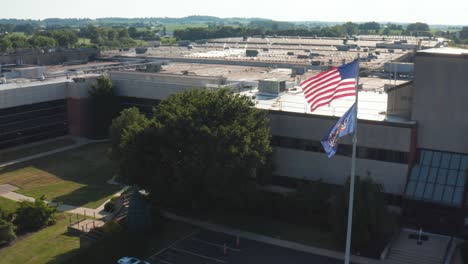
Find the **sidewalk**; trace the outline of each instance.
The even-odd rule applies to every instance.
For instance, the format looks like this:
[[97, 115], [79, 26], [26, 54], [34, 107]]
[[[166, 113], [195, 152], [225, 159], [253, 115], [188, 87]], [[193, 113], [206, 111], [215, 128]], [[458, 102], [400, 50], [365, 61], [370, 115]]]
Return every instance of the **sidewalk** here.
[[[64, 204], [59, 204], [57, 208], [58, 211], [65, 212], [82, 215], [92, 216], [98, 219], [103, 219], [101, 218], [107, 219], [113, 215], [111, 213], [104, 211], [104, 207], [106, 203], [110, 201], [110, 199], [108, 199], [95, 209], [91, 208], [81, 207]], [[14, 192], [8, 192], [6, 193], [0, 194], [0, 196], [18, 202], [26, 200], [33, 202], [36, 200], [32, 197], [27, 196]], [[126, 190], [128, 187], [127, 185], [118, 192], [113, 195], [118, 196]], [[56, 206], [58, 203], [52, 202], [49, 204]]]
[[[300, 251], [342, 260], [344, 260], [344, 253], [310, 246], [294, 242], [274, 238], [249, 232], [230, 228], [215, 224], [196, 220], [176, 215], [172, 213], [164, 211], [163, 216], [170, 219], [186, 223], [209, 230], [222, 233], [228, 234], [233, 236], [237, 236], [256, 241], [278, 246]], [[358, 264], [375, 264], [390, 263], [373, 259], [357, 256], [351, 256], [351, 262]]]

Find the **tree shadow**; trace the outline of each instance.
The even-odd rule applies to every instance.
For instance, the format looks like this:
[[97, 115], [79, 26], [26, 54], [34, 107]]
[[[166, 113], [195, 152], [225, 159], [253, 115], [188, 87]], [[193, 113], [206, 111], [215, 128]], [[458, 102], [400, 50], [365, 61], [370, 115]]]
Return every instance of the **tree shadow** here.
[[77, 206], [82, 206], [105, 198], [118, 191], [122, 187], [106, 183], [117, 172], [116, 165], [107, 156], [107, 152], [110, 145], [106, 142], [102, 143], [93, 143], [74, 149], [54, 154], [29, 161], [13, 165], [0, 169], [0, 180], [18, 186], [26, 192], [37, 198], [43, 194], [49, 199], [66, 204]]

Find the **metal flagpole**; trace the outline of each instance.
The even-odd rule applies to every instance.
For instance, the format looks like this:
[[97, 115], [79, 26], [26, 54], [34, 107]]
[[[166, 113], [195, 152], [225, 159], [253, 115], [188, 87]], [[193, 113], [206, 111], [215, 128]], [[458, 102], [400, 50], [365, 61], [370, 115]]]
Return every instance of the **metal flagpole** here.
[[346, 243], [345, 260], [345, 264], [350, 264], [350, 250], [351, 244], [352, 224], [354, 199], [355, 179], [356, 156], [357, 134], [357, 129], [358, 97], [359, 75], [359, 59], [360, 57], [358, 52], [357, 61], [357, 72], [355, 88], [355, 94], [356, 92], [355, 101], [355, 110], [354, 127], [353, 140], [352, 157], [351, 170], [350, 183], [349, 202], [348, 215], [347, 230]]

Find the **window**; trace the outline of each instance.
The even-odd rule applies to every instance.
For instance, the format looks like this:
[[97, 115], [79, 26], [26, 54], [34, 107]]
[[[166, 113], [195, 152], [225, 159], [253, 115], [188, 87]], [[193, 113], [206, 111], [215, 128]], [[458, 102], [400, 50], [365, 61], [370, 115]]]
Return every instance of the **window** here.
[[420, 200], [428, 200], [437, 203], [454, 206], [461, 206], [462, 204], [464, 189], [466, 178], [466, 168], [468, 164], [468, 155], [464, 155], [452, 153], [427, 150], [421, 150], [419, 154], [419, 162], [411, 170], [407, 185], [406, 194], [408, 197]]
[[[375, 160], [398, 163], [402, 163], [404, 164], [408, 162], [408, 153], [404, 152], [372, 148], [363, 147], [357, 146], [357, 157], [361, 159], [366, 159]], [[271, 142], [272, 146], [277, 147], [297, 149], [307, 151], [323, 153], [323, 148], [321, 142], [312, 140], [303, 139], [279, 136], [273, 136]], [[352, 157], [352, 145], [340, 144], [337, 150], [337, 155]]]

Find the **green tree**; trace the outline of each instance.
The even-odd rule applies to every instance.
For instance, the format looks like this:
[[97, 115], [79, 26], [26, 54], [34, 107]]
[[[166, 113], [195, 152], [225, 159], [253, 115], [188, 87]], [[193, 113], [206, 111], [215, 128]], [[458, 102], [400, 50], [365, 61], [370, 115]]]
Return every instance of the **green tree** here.
[[344, 31], [345, 31], [347, 35], [354, 35], [358, 34], [358, 29], [359, 25], [351, 22], [346, 22], [348, 23], [343, 24]]
[[380, 24], [376, 22], [367, 22], [359, 25], [359, 30], [367, 31], [371, 31], [378, 32], [380, 29]]
[[73, 30], [56, 30], [52, 32], [53, 39], [54, 38], [60, 47], [73, 47], [77, 44], [78, 40], [78, 36], [76, 32]]
[[[361, 252], [372, 246], [371, 243], [376, 244], [380, 243], [384, 240], [385, 236], [392, 232], [395, 224], [392, 220], [393, 218], [387, 213], [383, 190], [382, 186], [374, 181], [369, 177], [362, 179], [356, 176], [355, 187], [354, 206], [353, 210], [352, 245], [352, 250], [356, 252]], [[337, 194], [332, 204], [330, 214], [330, 220], [335, 238], [344, 245], [346, 237], [348, 204], [349, 200], [349, 178], [345, 185], [345, 189], [341, 192]]]
[[56, 220], [55, 215], [57, 208], [53, 206], [50, 206], [45, 200], [44, 196], [39, 199], [37, 199], [33, 202], [29, 201], [21, 201], [16, 211], [16, 216], [14, 222], [18, 227], [19, 230], [23, 231], [27, 231], [34, 230], [50, 225], [55, 224]]
[[56, 42], [55, 39], [50, 37], [38, 35], [33, 35], [32, 37], [28, 39], [28, 41], [30, 44], [32, 46], [36, 48], [43, 48], [41, 49], [48, 48], [52, 48], [56, 46]]
[[23, 35], [17, 34], [9, 34], [8, 36], [10, 40], [12, 43], [12, 48], [16, 50], [17, 49], [25, 49], [30, 47], [29, 43], [27, 41], [27, 37]]
[[5, 52], [11, 50], [13, 47], [11, 40], [6, 36], [4, 36], [0, 38], [0, 52]]
[[141, 114], [137, 107], [134, 107], [123, 110], [118, 117], [113, 120], [110, 128], [111, 146], [110, 152], [109, 152], [111, 159], [118, 161], [121, 159], [123, 149], [127, 148], [127, 144], [133, 140], [133, 137], [143, 130], [149, 125], [149, 121], [145, 115]]
[[9, 243], [15, 239], [16, 239], [15, 230], [15, 226], [9, 221], [5, 219], [0, 218], [0, 246]]
[[430, 33], [430, 29], [428, 24], [419, 22], [417, 22], [415, 23], [409, 24], [406, 29], [409, 34], [418, 36], [421, 35], [426, 35]]
[[460, 39], [468, 39], [468, 27], [466, 26], [462, 28], [460, 32]]
[[97, 78], [95, 83], [91, 87], [89, 91], [90, 97], [90, 109], [91, 137], [96, 138], [105, 138], [108, 136], [109, 128], [112, 122], [112, 119], [118, 115], [119, 102], [117, 97], [114, 92], [114, 87], [110, 78], [106, 75], [102, 75]]
[[202, 207], [208, 206], [213, 207], [244, 206], [254, 193], [252, 179], [256, 170], [266, 166], [271, 152], [269, 128], [266, 117], [266, 112], [255, 108], [251, 99], [245, 96], [235, 95], [226, 90], [213, 91], [196, 89], [173, 95], [159, 104], [155, 110], [154, 117], [147, 128], [137, 135], [133, 140], [122, 152], [121, 175], [146, 190], [161, 204], [181, 204]]

